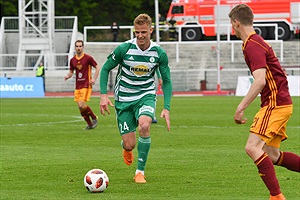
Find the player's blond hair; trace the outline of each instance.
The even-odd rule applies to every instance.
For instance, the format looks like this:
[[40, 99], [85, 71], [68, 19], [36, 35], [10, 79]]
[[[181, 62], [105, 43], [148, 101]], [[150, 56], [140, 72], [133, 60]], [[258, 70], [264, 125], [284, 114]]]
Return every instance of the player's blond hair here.
[[139, 15], [134, 19], [134, 25], [140, 25], [147, 24], [150, 28], [152, 25], [152, 21], [151, 17], [147, 14], [144, 13]]

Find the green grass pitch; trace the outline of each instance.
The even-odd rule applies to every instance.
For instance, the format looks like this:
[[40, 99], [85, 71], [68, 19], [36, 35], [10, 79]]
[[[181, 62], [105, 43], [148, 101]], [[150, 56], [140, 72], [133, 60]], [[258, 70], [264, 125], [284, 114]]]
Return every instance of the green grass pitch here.
[[[138, 185], [132, 181], [137, 163], [136, 158], [132, 166], [128, 166], [123, 163], [120, 142], [121, 137], [118, 132], [113, 108], [110, 109], [112, 114], [105, 117], [99, 115], [99, 98], [93, 97], [88, 104], [99, 117], [99, 125], [96, 129], [87, 131], [82, 130], [86, 125], [79, 113], [77, 106], [71, 98], [0, 99], [1, 117], [0, 129], [1, 133], [0, 180], [0, 199], [24, 200], [31, 199], [43, 200], [54, 199], [93, 199], [132, 200], [137, 199], [150, 200], [170, 199], [177, 200], [267, 200], [269, 196], [266, 188], [259, 176], [256, 167], [243, 150], [248, 136], [249, 128], [254, 115], [259, 107], [259, 97], [255, 100], [245, 112], [245, 117], [249, 119], [246, 125], [235, 125], [233, 118], [236, 107], [242, 97], [228, 96], [212, 97], [173, 97], [171, 105], [171, 132], [167, 131], [164, 120], [159, 117], [163, 104], [163, 98], [158, 96], [157, 109], [158, 124], [152, 124], [151, 131], [152, 142], [146, 169], [147, 184]], [[300, 154], [300, 97], [293, 97], [294, 105], [294, 112], [288, 124], [287, 132], [290, 138], [283, 142], [281, 147], [282, 151], [290, 151]], [[275, 166], [277, 175], [283, 192], [288, 200], [295, 200], [300, 199], [300, 174], [289, 171], [284, 168]], [[92, 194], [87, 191], [83, 184], [83, 178], [86, 172], [94, 168], [101, 168], [108, 174], [110, 181], [108, 189], [103, 193]], [[135, 157], [138, 151], [134, 149]]]

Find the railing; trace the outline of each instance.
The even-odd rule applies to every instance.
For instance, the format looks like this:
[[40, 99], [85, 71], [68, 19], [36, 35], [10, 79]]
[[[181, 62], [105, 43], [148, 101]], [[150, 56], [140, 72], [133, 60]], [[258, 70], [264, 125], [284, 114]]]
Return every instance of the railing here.
[[[182, 39], [182, 29], [185, 28], [199, 28], [212, 27], [217, 28], [217, 24], [206, 24], [201, 26], [197, 25], [180, 25], [176, 26], [176, 30], [178, 34], [178, 41], [180, 42], [184, 41]], [[108, 33], [111, 29], [111, 26], [85, 26], [84, 29], [84, 42], [92, 42], [88, 40], [89, 31], [96, 30], [101, 30], [106, 32], [104, 33]], [[226, 36], [227, 40], [227, 41], [231, 41], [230, 36], [232, 36], [232, 29], [231, 24], [222, 24], [218, 25], [221, 27], [225, 27], [224, 31], [219, 33], [223, 36]], [[275, 36], [274, 40], [278, 40], [278, 24], [274, 23], [269, 23], [271, 24], [255, 24], [254, 27], [261, 27], [259, 26], [268, 27], [274, 27], [274, 30]], [[119, 26], [120, 31], [121, 30], [128, 30], [129, 32], [127, 33], [128, 37], [133, 38], [134, 36], [134, 32], [133, 34], [134, 27], [132, 26]], [[168, 32], [170, 26], [166, 25], [160, 25], [159, 28], [165, 30], [165, 32]], [[195, 41], [191, 41], [189, 42], [193, 42]], [[155, 32], [152, 33], [155, 34]]]
[[[49, 69], [66, 69], [66, 64], [61, 64], [63, 59], [59, 57], [68, 57], [69, 60], [73, 56], [74, 50], [74, 43], [76, 39], [77, 27], [77, 17], [72, 16], [70, 17], [55, 17], [55, 32], [64, 31], [68, 31], [73, 32], [72, 39], [71, 37], [69, 52], [66, 54], [56, 54], [50, 55], [58, 58], [56, 66], [49, 66]], [[179, 63], [180, 61], [180, 44], [187, 44], [208, 43], [217, 45], [218, 41], [182, 41], [181, 30], [182, 28], [191, 27], [200, 27], [197, 25], [188, 25], [184, 26], [177, 26], [178, 32], [178, 41], [174, 42], [164, 41], [160, 42], [160, 44], [173, 44], [176, 52], [176, 62]], [[4, 32], [18, 32], [18, 17], [3, 17], [0, 32], [0, 36], [3, 36]], [[95, 44], [100, 45], [104, 43], [107, 45], [117, 45], [113, 42], [95, 42], [89, 40], [89, 31], [96, 30], [110, 32], [111, 26], [84, 26], [84, 42], [87, 44]], [[15, 58], [12, 54], [1, 54], [1, 48], [0, 50], [0, 70], [8, 69], [15, 70], [16, 63], [14, 62]], [[223, 26], [227, 27], [226, 35], [227, 39], [219, 41], [221, 43], [231, 43], [231, 62], [235, 62], [235, 53], [234, 44], [243, 42], [239, 40], [230, 40], [231, 30], [231, 25], [227, 24]], [[280, 50], [278, 54], [280, 61], [283, 61], [283, 41], [276, 39], [274, 40], [269, 40], [266, 42], [273, 43], [280, 43]], [[122, 30], [126, 30], [130, 38], [134, 38], [133, 26], [120, 26], [119, 28]], [[263, 26], [274, 26], [276, 31], [278, 29], [277, 24], [263, 24]], [[28, 60], [35, 59], [35, 55], [28, 54], [30, 55], [26, 55]], [[28, 61], [28, 66], [24, 67], [29, 70], [32, 66], [30, 61]], [[202, 25], [207, 26], [216, 27], [216, 24], [210, 25]], [[2, 41], [2, 37], [0, 37], [0, 45]], [[164, 28], [166, 29], [169, 27], [165, 25]], [[9, 62], [5, 64], [4, 60]], [[28, 57], [32, 56], [32, 58]]]
[[[77, 16], [55, 16], [55, 32], [72, 32], [71, 41], [67, 41], [70, 45], [68, 53], [63, 53], [45, 54], [41, 56], [45, 59], [49, 58], [54, 57], [55, 62], [55, 66], [45, 66], [49, 69], [68, 69], [68, 58], [73, 57], [74, 53], [74, 43], [76, 39], [78, 22], [77, 24]], [[2, 53], [6, 51], [5, 46], [8, 46], [3, 39], [4, 35], [7, 33], [19, 33], [19, 17], [2, 17], [0, 31], [0, 71], [7, 70], [16, 70], [18, 54], [6, 54]], [[25, 65], [24, 70], [33, 70], [36, 63], [40, 58], [41, 54], [31, 54], [25, 54]], [[46, 63], [48, 62], [43, 62]]]
[[[217, 90], [217, 82], [216, 78], [217, 70], [215, 69], [188, 69], [184, 68], [178, 69], [171, 69], [171, 74], [173, 89], [173, 91], [190, 91], [209, 90]], [[45, 70], [46, 78], [46, 92], [74, 92], [75, 77], [74, 76], [66, 82], [64, 78], [68, 71], [66, 70], [61, 71], [57, 70]], [[248, 76], [251, 74], [247, 68], [238, 68], [234, 69], [224, 69], [221, 71], [221, 75], [220, 90], [235, 90], [237, 85], [238, 77], [241, 76]], [[35, 77], [35, 71], [26, 70], [28, 71], [16, 72], [18, 71], [10, 71], [0, 72], [0, 77], [18, 77], [20, 73], [22, 77]], [[292, 76], [300, 76], [300, 68], [288, 68], [287, 73]], [[117, 70], [113, 69], [109, 81], [111, 83], [112, 87], [108, 87], [109, 92], [113, 90], [113, 85], [115, 81]], [[99, 82], [93, 86], [93, 91], [98, 92], [100, 87]], [[201, 88], [203, 81], [205, 85], [205, 89]]]
[[[180, 51], [180, 44], [189, 44], [192, 42], [160, 42], [160, 44], [170, 44], [170, 43], [175, 45], [176, 51], [176, 62], [179, 63], [180, 61], [179, 53]], [[231, 45], [231, 62], [235, 62], [235, 53], [234, 55], [235, 49], [235, 44], [242, 44], [242, 41], [236, 41], [233, 40], [229, 41], [220, 41], [220, 43], [227, 44], [225, 43], [230, 43]], [[278, 57], [281, 62], [283, 61], [283, 41], [281, 40], [267, 40], [267, 42], [271, 44], [272, 43], [279, 43], [280, 45], [280, 52]], [[219, 42], [215, 41], [196, 41], [192, 43], [195, 44], [200, 43], [215, 44], [215, 45]]]
[[[218, 41], [182, 41], [182, 28], [186, 28], [188, 27], [195, 28], [199, 28], [199, 25], [179, 25], [181, 26], [176, 26], [178, 35], [178, 41], [170, 41], [172, 42], [164, 41], [158, 43], [163, 44], [171, 44], [169, 43], [175, 44], [176, 52], [176, 62], [178, 63], [180, 62], [179, 57], [179, 44], [191, 44], [191, 42], [194, 44], [197, 43], [213, 43], [217, 44], [219, 42]], [[89, 31], [96, 30], [104, 31], [107, 33], [111, 28], [111, 26], [85, 26], [84, 29], [84, 42], [87, 44], [95, 44], [104, 43], [107, 45], [114, 44], [116, 43], [110, 42], [104, 42], [99, 41], [95, 42], [93, 41], [89, 41]], [[242, 44], [242, 40], [231, 40], [230, 38], [232, 30], [231, 25], [229, 24], [223, 24], [219, 26], [223, 26], [226, 27], [226, 35], [224, 32], [223, 35], [225, 35], [227, 39], [219, 41], [220, 43], [231, 43], [231, 62], [234, 62], [235, 59], [234, 54], [234, 44], [238, 43]], [[273, 40], [267, 40], [268, 43], [279, 43], [280, 45], [280, 52], [278, 58], [279, 56], [280, 61], [283, 61], [283, 42], [282, 40], [278, 40], [278, 25], [276, 24], [255, 24], [255, 26], [268, 26], [275, 27], [275, 39]], [[134, 38], [134, 31], [133, 33], [134, 27], [132, 26], [120, 26], [118, 27], [122, 30], [126, 30], [130, 31], [127, 33], [130, 37], [131, 39]], [[216, 23], [207, 25], [202, 25], [202, 27], [217, 27]], [[169, 26], [165, 25], [161, 26], [158, 27], [163, 29], [168, 30]]]
[[[55, 16], [55, 31], [62, 31], [66, 32], [71, 31], [73, 30], [74, 20], [78, 19], [77, 18], [76, 16]], [[18, 32], [19, 30], [19, 17], [2, 17], [1, 26], [1, 27], [3, 30], [3, 32]], [[31, 19], [33, 18], [29, 17], [27, 18]]]
[[[44, 66], [49, 70], [61, 70], [68, 69], [68, 58], [69, 54], [67, 53], [56, 53], [52, 54], [44, 54], [45, 63], [47, 63], [47, 58], [54, 57], [55, 62], [56, 60], [55, 66]], [[2, 63], [5, 63], [5, 66], [0, 66], [0, 71], [6, 71], [16, 70], [18, 54], [0, 54], [0, 60], [2, 60]], [[40, 56], [40, 54], [24, 54], [25, 60], [25, 66], [23, 70], [35, 70], [35, 67], [36, 63]]]

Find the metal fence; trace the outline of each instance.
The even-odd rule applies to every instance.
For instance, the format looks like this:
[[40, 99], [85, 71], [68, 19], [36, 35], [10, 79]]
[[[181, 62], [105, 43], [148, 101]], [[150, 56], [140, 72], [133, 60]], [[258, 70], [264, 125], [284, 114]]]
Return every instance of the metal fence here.
[[[18, 56], [24, 55], [25, 59], [25, 67], [21, 70], [33, 70], [37, 66], [37, 62], [40, 58], [41, 54], [37, 54], [37, 52], [23, 54], [11, 53], [4, 53], [8, 51], [9, 45], [5, 41], [5, 34], [13, 33], [18, 34], [19, 32], [19, 17], [3, 17], [1, 21], [0, 36], [0, 71], [10, 70], [9, 71], [17, 70], [17, 64]], [[55, 33], [59, 33], [66, 32], [73, 34], [72, 35], [68, 43], [70, 44], [68, 52], [64, 53], [52, 53], [51, 55], [48, 53], [42, 55], [43, 59], [52, 58], [54, 59], [54, 66], [46, 66], [49, 70], [64, 69], [68, 69], [68, 58], [73, 57], [74, 48], [73, 44], [77, 38], [76, 39], [77, 29], [77, 16], [62, 16], [60, 17], [55, 17]], [[32, 36], [36, 36], [28, 30], [28, 34]]]

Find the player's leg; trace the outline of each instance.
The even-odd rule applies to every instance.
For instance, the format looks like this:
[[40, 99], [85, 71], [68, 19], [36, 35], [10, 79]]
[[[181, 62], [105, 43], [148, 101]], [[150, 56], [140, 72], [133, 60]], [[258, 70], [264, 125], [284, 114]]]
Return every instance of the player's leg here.
[[132, 150], [135, 148], [136, 144], [136, 135], [135, 131], [137, 126], [137, 121], [132, 111], [131, 104], [132, 103], [124, 103], [116, 101], [115, 104], [115, 109], [117, 117], [117, 123], [120, 134], [122, 138], [121, 145], [122, 145], [123, 153], [123, 159], [125, 163], [125, 164], [130, 165], [132, 164], [134, 157]]
[[[248, 141], [246, 148], [248, 152], [253, 152], [253, 151], [260, 152], [262, 151], [267, 152], [262, 154], [259, 158], [255, 157], [251, 157], [257, 166], [262, 179], [270, 192], [270, 199], [285, 199], [280, 190], [279, 184], [275, 174], [275, 170], [273, 164], [278, 158], [280, 154], [279, 149], [281, 141], [287, 138], [287, 136], [285, 133], [285, 127], [287, 122], [291, 115], [292, 111], [292, 106], [288, 106], [272, 107], [265, 106], [259, 110], [255, 117], [250, 129], [250, 132], [253, 133], [251, 137]], [[259, 144], [263, 144], [260, 151], [256, 148], [251, 149], [251, 145], [249, 142], [251, 139], [254, 145], [256, 141], [260, 141]], [[250, 157], [252, 153], [248, 153]]]
[[86, 128], [83, 129], [86, 130], [92, 129], [92, 123], [89, 116], [85, 98], [86, 90], [82, 89], [76, 89], [74, 92], [74, 101], [77, 102], [77, 105], [81, 115], [86, 122], [87, 124]]
[[146, 183], [144, 170], [147, 162], [148, 155], [150, 148], [151, 144], [150, 131], [150, 125], [152, 122], [152, 118], [148, 116], [140, 116], [139, 119], [139, 129], [138, 148], [138, 164], [134, 179], [136, 183]]
[[136, 143], [136, 133], [134, 132], [130, 132], [122, 135], [122, 139], [121, 143], [123, 150], [123, 159], [125, 163], [125, 164], [130, 165], [132, 164], [134, 159], [134, 155], [132, 151], [135, 147]]
[[84, 130], [87, 130], [95, 128], [98, 124], [98, 118], [93, 112], [90, 107], [86, 104], [90, 99], [91, 94], [92, 90], [91, 88], [83, 88], [79, 90], [76, 90], [76, 95], [78, 107], [80, 111], [83, 118], [84, 118], [88, 125], [87, 126]]
[[152, 119], [152, 123], [157, 123], [158, 121], [156, 117], [154, 115], [153, 121]]
[[271, 160], [268, 155], [262, 150], [265, 143], [258, 135], [251, 133], [250, 134], [245, 149], [247, 154], [251, 157], [258, 169], [259, 174], [261, 178], [270, 192], [271, 195], [274, 196], [281, 194], [281, 190], [280, 189], [278, 180], [277, 180], [275, 171], [274, 166]]
[[92, 125], [93, 125], [89, 115], [88, 113], [89, 111], [88, 106], [87, 106], [85, 101], [79, 100], [77, 102], [78, 107], [80, 111], [81, 115], [86, 122], [87, 124], [87, 126], [84, 130], [92, 129]]
[[140, 183], [146, 183], [144, 170], [147, 162], [148, 154], [150, 149], [151, 143], [150, 132], [150, 128], [152, 121], [153, 118], [155, 114], [155, 97], [153, 96], [146, 97], [142, 98], [140, 102], [142, 106], [138, 108], [136, 113], [139, 117], [138, 118], [138, 128], [139, 132], [138, 145], [138, 164], [135, 177], [135, 182]]
[[276, 162], [275, 161], [275, 165], [284, 167], [292, 171], [299, 172], [300, 172], [300, 156], [291, 152], [284, 152], [280, 151], [280, 156]]
[[[98, 116], [95, 115], [90, 107], [87, 104], [87, 113], [92, 120], [92, 128], [96, 128], [98, 124]], [[85, 88], [84, 91], [85, 89], [84, 94], [85, 92], [84, 97], [84, 101], [86, 102], [90, 101], [90, 99], [92, 92], [92, 88]]]
[[269, 156], [274, 164], [275, 165], [284, 167], [291, 171], [300, 172], [300, 158], [298, 155], [291, 152], [283, 152], [281, 151], [277, 148], [270, 146], [266, 146], [265, 145], [264, 150]]
[[276, 116], [276, 122], [274, 126], [275, 127], [277, 131], [278, 139], [276, 138], [269, 142], [269, 145], [264, 147], [265, 150], [271, 158], [274, 164], [280, 166], [284, 167], [292, 171], [299, 172], [300, 172], [300, 156], [294, 153], [290, 152], [283, 152], [279, 150], [280, 144], [282, 140], [287, 138], [286, 131], [286, 129], [287, 123], [292, 113], [292, 106], [288, 106], [284, 107], [276, 108], [276, 113], [274, 114], [278, 113], [278, 116]]

